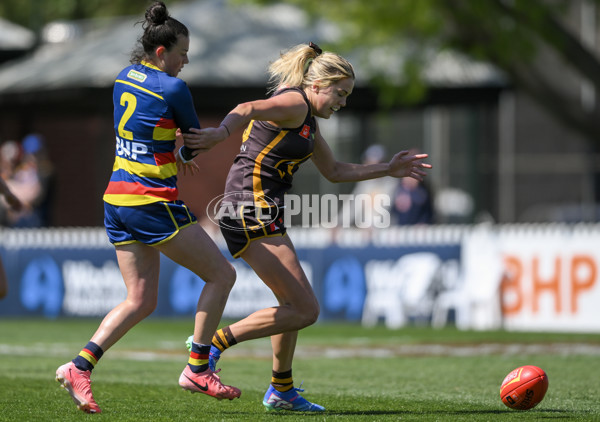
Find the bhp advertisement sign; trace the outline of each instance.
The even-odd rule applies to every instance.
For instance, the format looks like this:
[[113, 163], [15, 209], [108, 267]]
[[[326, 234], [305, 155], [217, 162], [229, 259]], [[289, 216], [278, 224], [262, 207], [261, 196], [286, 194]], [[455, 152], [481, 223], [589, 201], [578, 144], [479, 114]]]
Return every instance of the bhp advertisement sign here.
[[505, 269], [505, 274], [501, 287], [501, 300], [505, 328], [512, 330], [526, 330], [600, 332], [600, 234], [599, 229], [582, 231], [551, 228], [547, 229], [541, 228], [537, 230], [501, 231], [499, 236]]

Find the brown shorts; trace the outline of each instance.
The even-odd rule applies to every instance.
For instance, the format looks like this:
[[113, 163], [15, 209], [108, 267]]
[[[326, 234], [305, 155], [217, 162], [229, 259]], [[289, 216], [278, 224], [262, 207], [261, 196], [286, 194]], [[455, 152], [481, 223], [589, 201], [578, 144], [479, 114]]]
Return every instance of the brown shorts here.
[[283, 209], [278, 207], [264, 208], [246, 207], [241, 210], [239, 218], [231, 218], [227, 216], [222, 217], [219, 221], [220, 228], [230, 252], [234, 258], [239, 258], [252, 241], [261, 238], [285, 235], [286, 231], [284, 224]]

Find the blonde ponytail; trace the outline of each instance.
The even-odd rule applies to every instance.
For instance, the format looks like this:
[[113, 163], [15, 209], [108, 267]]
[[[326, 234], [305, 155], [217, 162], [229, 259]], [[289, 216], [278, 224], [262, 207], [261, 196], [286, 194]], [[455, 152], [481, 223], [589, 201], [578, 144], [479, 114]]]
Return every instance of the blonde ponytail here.
[[348, 61], [335, 53], [328, 52], [324, 52], [315, 44], [311, 43], [308, 45], [304, 44], [296, 46], [281, 54], [279, 59], [272, 63], [269, 67], [268, 72], [270, 76], [269, 81], [269, 92], [271, 93], [283, 87], [299, 87], [303, 88], [314, 84], [322, 87], [326, 87], [344, 78], [355, 78], [353, 67]]

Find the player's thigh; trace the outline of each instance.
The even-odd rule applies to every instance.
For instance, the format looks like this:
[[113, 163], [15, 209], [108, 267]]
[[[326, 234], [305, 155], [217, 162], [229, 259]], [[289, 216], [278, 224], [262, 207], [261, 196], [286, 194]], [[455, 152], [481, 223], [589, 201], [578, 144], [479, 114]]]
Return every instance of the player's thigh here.
[[130, 298], [135, 297], [139, 299], [145, 299], [157, 296], [160, 264], [160, 257], [159, 252], [152, 247], [138, 242], [128, 244], [115, 246], [118, 264], [126, 286]]
[[226, 259], [213, 241], [200, 225], [194, 224], [180, 230], [178, 234], [168, 241], [160, 244], [156, 246], [157, 249], [178, 264], [190, 270], [199, 276], [206, 282], [210, 282], [226, 278], [228, 279], [235, 278], [235, 272], [232, 266]]
[[253, 269], [265, 284], [273, 291], [279, 302], [299, 306], [318, 306], [315, 294], [301, 266], [292, 243], [288, 236], [277, 236], [264, 238], [252, 241], [248, 247], [241, 256]]

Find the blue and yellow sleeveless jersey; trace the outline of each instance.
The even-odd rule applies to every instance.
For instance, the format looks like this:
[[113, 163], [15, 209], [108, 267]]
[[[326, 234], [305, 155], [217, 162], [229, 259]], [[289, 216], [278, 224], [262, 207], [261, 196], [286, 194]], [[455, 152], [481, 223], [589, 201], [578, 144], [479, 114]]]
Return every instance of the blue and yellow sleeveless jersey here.
[[176, 159], [174, 153], [176, 128], [186, 132], [191, 128], [200, 128], [190, 92], [185, 82], [162, 71], [148, 62], [144, 62], [127, 67], [121, 71], [115, 82], [113, 94], [116, 141], [116, 154], [111, 177], [103, 198], [109, 204], [121, 206], [135, 206], [164, 201], [176, 201], [178, 196]]

